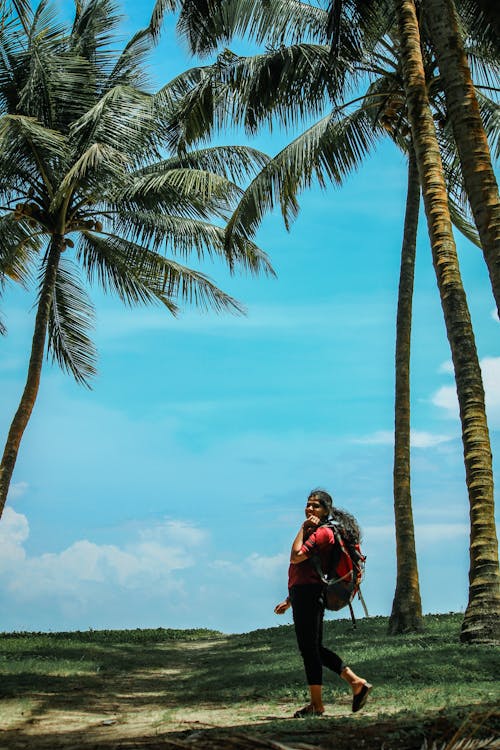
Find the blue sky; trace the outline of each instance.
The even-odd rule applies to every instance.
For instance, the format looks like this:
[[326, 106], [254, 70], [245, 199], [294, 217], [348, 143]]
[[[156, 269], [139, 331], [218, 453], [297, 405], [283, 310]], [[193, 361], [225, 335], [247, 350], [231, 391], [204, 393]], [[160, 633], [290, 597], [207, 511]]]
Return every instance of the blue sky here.
[[[331, 491], [337, 504], [354, 512], [363, 526], [367, 568], [364, 596], [371, 614], [389, 614], [396, 582], [392, 500], [392, 453], [395, 315], [406, 182], [405, 159], [387, 143], [342, 188], [313, 189], [302, 195], [300, 216], [287, 234], [278, 215], [267, 216], [256, 240], [271, 257], [278, 279], [232, 277], [219, 265], [205, 264], [202, 269], [246, 306], [246, 317], [218, 316], [186, 309], [177, 321], [161, 308], [128, 309], [93, 289], [97, 313], [95, 339], [99, 352], [99, 372], [89, 393], [47, 362], [38, 400], [23, 441], [6, 510], [0, 522], [0, 604], [3, 630], [47, 630], [132, 627], [212, 627], [231, 633], [290, 622], [291, 616], [275, 617], [272, 607], [285, 595], [288, 554], [310, 489], [319, 485]], [[412, 361], [412, 484], [423, 607], [425, 612], [462, 611], [467, 604], [468, 508], [457, 407], [450, 356], [423, 218], [417, 250]], [[499, 325], [483, 258], [478, 250], [457, 235], [463, 281], [468, 295], [484, 377], [494, 458], [500, 449], [500, 364]], [[0, 433], [5, 436], [23, 387], [33, 323], [33, 294], [10, 287], [2, 305], [10, 334], [0, 342]], [[154, 78], [161, 83], [191, 65], [169, 23], [154, 58]], [[255, 138], [251, 144], [271, 152], [292, 135]], [[130, 28], [138, 28], [147, 18], [129, 2]]]

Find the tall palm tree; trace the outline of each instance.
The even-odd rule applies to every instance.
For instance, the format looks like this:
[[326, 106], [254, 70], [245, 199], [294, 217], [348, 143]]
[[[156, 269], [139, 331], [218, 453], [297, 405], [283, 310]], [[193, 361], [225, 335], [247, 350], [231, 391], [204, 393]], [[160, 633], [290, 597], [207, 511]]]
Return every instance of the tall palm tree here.
[[[489, 147], [467, 58], [456, 8], [452, 0], [423, 0], [422, 5], [425, 33], [432, 43], [439, 67], [440, 83], [445, 95], [447, 116], [451, 124], [458, 152], [466, 190], [483, 249], [498, 310], [500, 315], [500, 201], [498, 187], [492, 164]], [[500, 40], [497, 36], [494, 52], [498, 55]], [[495, 22], [498, 28], [498, 11]]]
[[[380, 122], [394, 142], [408, 154], [408, 184], [401, 259], [396, 331], [395, 364], [395, 431], [393, 482], [397, 565], [397, 579], [389, 625], [390, 633], [417, 632], [423, 628], [423, 622], [416, 554], [411, 492], [410, 439], [410, 352], [415, 255], [420, 196], [419, 176], [409, 126], [403, 84], [398, 42], [394, 39], [392, 46], [386, 45], [385, 70], [379, 70], [379, 76], [368, 89], [362, 105], [371, 115], [373, 122]], [[466, 207], [461, 205], [463, 198], [463, 186], [460, 172], [456, 170], [456, 154], [447, 132], [445, 128], [440, 133], [440, 140], [447, 158], [445, 163], [449, 206], [454, 222], [471, 241], [479, 245], [478, 235], [468, 222]], [[435, 78], [433, 56], [428, 56], [425, 68], [427, 87], [434, 92], [433, 106], [435, 119], [444, 120]], [[484, 101], [485, 112], [489, 112], [492, 103]], [[392, 57], [394, 62], [391, 68], [388, 64]]]
[[397, 566], [396, 586], [389, 623], [389, 631], [394, 634], [405, 632], [417, 632], [423, 629], [423, 622], [415, 539], [411, 491], [410, 440], [410, 361], [413, 293], [417, 232], [420, 203], [420, 186], [414, 150], [410, 139], [408, 146], [408, 178], [398, 297], [395, 357], [395, 411], [393, 484]]
[[227, 246], [222, 225], [242, 192], [232, 180], [247, 176], [267, 161], [262, 153], [244, 147], [221, 147], [168, 155], [166, 124], [181, 87], [175, 80], [156, 93], [147, 92], [144, 62], [153, 42], [151, 27], [137, 33], [121, 51], [111, 49], [119, 19], [110, 0], [88, 0], [78, 5], [70, 30], [59, 23], [53, 10], [43, 0], [33, 13], [24, 5], [10, 14], [4, 5], [0, 25], [0, 288], [11, 278], [26, 284], [37, 278], [38, 294], [34, 331], [26, 384], [8, 434], [0, 467], [0, 516], [4, 507], [21, 440], [37, 397], [45, 350], [81, 383], [87, 385], [95, 371], [95, 350], [88, 335], [94, 312], [82, 279], [97, 283], [130, 305], [158, 302], [175, 314], [181, 301], [220, 311], [241, 312], [240, 303], [219, 289], [205, 274], [189, 268], [165, 252], [185, 258], [193, 252], [200, 260], [207, 254], [221, 256], [231, 267], [273, 273], [267, 258], [249, 239], [240, 236]]
[[[487, 539], [496, 541], [492, 516], [492, 473], [481, 377], [470, 320], [455, 258], [449, 267], [454, 269], [454, 290], [461, 312], [455, 317], [448, 297], [449, 279], [438, 272], [438, 277], [453, 356], [457, 370], [457, 386], [461, 393], [464, 448], [471, 508], [477, 508], [478, 481], [486, 498], [481, 516], [487, 525], [487, 533], [479, 536], [474, 516], [472, 566], [480, 578], [480, 558], [487, 554], [491, 576], [486, 587], [493, 596], [473, 636], [477, 640], [491, 637], [491, 613], [498, 613], [498, 599], [495, 589], [498, 572], [498, 558], [495, 544], [484, 545]], [[324, 175], [340, 182], [345, 171], [358, 163], [373, 139], [373, 132], [368, 132], [361, 117], [357, 116], [342, 128], [328, 116], [275, 158], [251, 184], [230, 222], [228, 236], [237, 231], [251, 236], [265, 211], [276, 201], [280, 201], [286, 222], [298, 211], [295, 196], [298, 189], [309, 184], [313, 172], [322, 180]], [[283, 46], [271, 51], [266, 59], [261, 55], [253, 64], [253, 70], [246, 76], [231, 63], [224, 76], [240, 89], [238, 103], [230, 112], [236, 118], [241, 101], [250, 102], [243, 120], [251, 131], [260, 121], [278, 116], [282, 122], [296, 122], [306, 110], [316, 113], [323, 105], [325, 96], [333, 91], [337, 98], [345, 83], [345, 75], [335, 76], [336, 69], [327, 63], [328, 54], [298, 42], [288, 48]], [[299, 2], [262, 4], [224, 3], [223, 13], [217, 0], [190, 0], [184, 3], [179, 24], [188, 35], [195, 51], [214, 49], [216, 37], [227, 41], [235, 31], [249, 29], [258, 42], [270, 38], [281, 45], [288, 38], [296, 39], [305, 31], [315, 33], [326, 25], [321, 26], [320, 9]], [[344, 71], [355, 64], [356, 40], [349, 37], [350, 24], [346, 22], [338, 35], [340, 50], [336, 50], [336, 62], [343, 58]], [[436, 267], [445, 260], [435, 233], [430, 232]], [[476, 441], [469, 429], [471, 418], [480, 431], [480, 454], [474, 455]], [[473, 385], [477, 393], [475, 417], [471, 413], [472, 403], [467, 400], [467, 389]], [[336, 154], [332, 139], [338, 138], [341, 128], [348, 139]], [[201, 8], [205, 21], [198, 26], [189, 20], [189, 13], [194, 7], [194, 19]], [[444, 189], [440, 206], [449, 215], [444, 177], [441, 173]], [[427, 208], [432, 201], [430, 182], [425, 181]], [[471, 581], [471, 601], [477, 601], [477, 586]], [[309, 99], [305, 84], [312, 75], [314, 82], [308, 87], [313, 99]], [[199, 107], [195, 113], [199, 124], [203, 122], [203, 113]], [[302, 23], [293, 25], [294, 12], [300, 15]], [[248, 79], [257, 81], [250, 96]], [[465, 322], [459, 334], [458, 318]], [[221, 59], [217, 65], [224, 70], [225, 60]], [[450, 224], [449, 239], [454, 245]]]
[[497, 642], [500, 637], [500, 578], [498, 564], [498, 545], [495, 526], [491, 451], [484, 402], [484, 393], [478, 357], [467, 303], [461, 279], [448, 206], [445, 181], [440, 151], [428, 97], [421, 48], [420, 30], [413, 0], [396, 0], [395, 7], [400, 35], [403, 70], [408, 110], [419, 173], [436, 276], [454, 365], [460, 412], [471, 521], [470, 545], [469, 600], [461, 631], [461, 640], [477, 642]]

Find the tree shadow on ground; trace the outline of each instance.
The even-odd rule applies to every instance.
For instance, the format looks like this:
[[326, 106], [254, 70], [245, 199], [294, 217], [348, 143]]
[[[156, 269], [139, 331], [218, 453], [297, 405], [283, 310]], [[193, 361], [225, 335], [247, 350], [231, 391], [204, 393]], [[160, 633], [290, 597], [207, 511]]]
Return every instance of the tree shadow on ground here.
[[168, 750], [172, 748], [183, 748], [195, 750], [277, 750], [305, 750], [319, 747], [325, 750], [350, 750], [354, 747], [380, 750], [420, 750], [424, 747], [442, 747], [452, 739], [477, 740], [476, 750], [493, 750], [500, 747], [500, 714], [495, 704], [490, 705], [456, 707], [446, 715], [442, 712], [429, 713], [424, 716], [396, 716], [390, 719], [360, 722], [349, 722], [323, 718], [303, 721], [291, 720], [253, 722], [223, 728], [201, 729], [195, 724], [182, 732], [165, 731], [130, 737], [109, 736], [107, 727], [93, 727], [85, 731], [55, 732], [37, 736], [25, 731], [0, 731], [0, 747], [12, 750], [126, 750]]

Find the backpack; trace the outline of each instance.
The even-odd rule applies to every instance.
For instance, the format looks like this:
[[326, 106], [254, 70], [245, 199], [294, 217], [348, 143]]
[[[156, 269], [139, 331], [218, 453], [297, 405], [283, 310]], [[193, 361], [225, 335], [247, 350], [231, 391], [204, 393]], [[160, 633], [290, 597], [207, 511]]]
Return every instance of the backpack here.
[[332, 546], [327, 565], [327, 571], [323, 572], [318, 554], [312, 556], [311, 560], [324, 585], [324, 600], [326, 610], [338, 611], [348, 605], [349, 607], [354, 627], [357, 627], [351, 602], [357, 593], [367, 617], [369, 615], [360, 589], [360, 585], [363, 577], [366, 558], [362, 553], [359, 543], [353, 544], [348, 542], [342, 534], [342, 528], [339, 523], [330, 520], [324, 525], [332, 530], [336, 543]]

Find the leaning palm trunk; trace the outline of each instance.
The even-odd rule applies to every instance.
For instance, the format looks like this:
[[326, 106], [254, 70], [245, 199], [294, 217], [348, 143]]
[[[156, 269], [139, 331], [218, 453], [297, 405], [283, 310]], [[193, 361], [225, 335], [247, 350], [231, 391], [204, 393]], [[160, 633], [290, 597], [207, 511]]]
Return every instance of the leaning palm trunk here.
[[498, 187], [492, 165], [490, 152], [458, 24], [456, 11], [451, 0], [424, 0], [423, 7], [428, 29], [439, 66], [440, 80], [445, 94], [447, 111], [459, 155], [465, 186], [485, 257], [498, 310], [500, 315], [500, 203]]
[[11, 424], [0, 465], [0, 518], [3, 512], [22, 437], [34, 407], [38, 392], [45, 348], [50, 311], [53, 300], [54, 289], [63, 240], [62, 236], [56, 235], [52, 240], [49, 248], [43, 283], [40, 292], [33, 336], [31, 353], [25, 387], [18, 408]]
[[434, 265], [454, 367], [462, 428], [465, 467], [470, 506], [470, 549], [469, 600], [463, 623], [461, 637], [465, 641], [492, 642], [500, 637], [500, 598], [498, 552], [494, 515], [492, 460], [481, 372], [468, 307], [460, 275], [455, 244], [451, 227], [443, 169], [432, 116], [427, 95], [418, 24], [413, 0], [396, 0], [395, 6], [400, 32], [403, 69], [408, 108], [431, 244]]
[[414, 149], [410, 142], [409, 148], [408, 185], [398, 299], [395, 368], [395, 439], [393, 480], [397, 567], [397, 579], [389, 625], [389, 633], [416, 632], [423, 630], [423, 622], [415, 542], [411, 494], [410, 467], [410, 350], [415, 258], [420, 196], [420, 185]]

